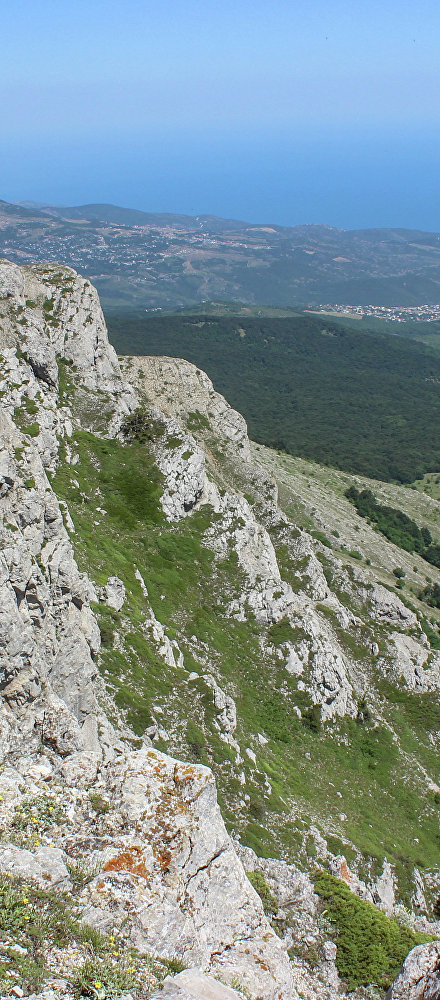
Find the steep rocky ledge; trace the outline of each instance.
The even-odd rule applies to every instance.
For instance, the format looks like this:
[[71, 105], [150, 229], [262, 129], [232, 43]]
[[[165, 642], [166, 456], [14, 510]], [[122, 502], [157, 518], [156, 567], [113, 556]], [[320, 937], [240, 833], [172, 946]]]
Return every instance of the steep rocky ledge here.
[[[213, 974], [231, 989], [187, 971], [166, 982], [164, 997], [248, 997], [268, 1000], [327, 999], [343, 994], [335, 964], [336, 949], [308, 874], [286, 861], [262, 861], [239, 837], [253, 844], [267, 834], [291, 863], [294, 843], [299, 858], [328, 866], [357, 894], [392, 913], [396, 898], [392, 867], [382, 859], [379, 872], [349, 835], [337, 841], [346, 818], [334, 791], [329, 795], [330, 824], [316, 811], [304, 822], [304, 794], [282, 772], [291, 751], [274, 756], [288, 741], [291, 717], [298, 746], [322, 724], [363, 718], [366, 691], [373, 690], [379, 676], [404, 674], [409, 687], [437, 693], [440, 686], [439, 656], [429, 646], [417, 616], [397, 596], [357, 571], [346, 577], [334, 558], [330, 572], [319, 545], [306, 532], [296, 530], [278, 507], [276, 482], [252, 459], [244, 421], [216, 392], [205, 374], [186, 362], [168, 358], [125, 358], [121, 367], [108, 339], [96, 291], [72, 270], [54, 266], [21, 268], [0, 262], [1, 438], [0, 467], [1, 546], [0, 801], [2, 893], [8, 881], [68, 893], [77, 917], [100, 932], [103, 954], [128, 955], [144, 978], [139, 997], [150, 995], [160, 980], [156, 958]], [[76, 967], [90, 963], [90, 935], [76, 951], [60, 945], [49, 950], [50, 995], [71, 996]], [[439, 871], [432, 865], [429, 872], [413, 874], [417, 903], [414, 927], [439, 930], [425, 919], [437, 891]], [[283, 915], [271, 922], [241, 863], [268, 881]], [[233, 844], [220, 814], [212, 771], [202, 764], [177, 760], [177, 750], [216, 765], [226, 811], [238, 837]], [[0, 987], [9, 996], [17, 979], [10, 935], [2, 946], [8, 962]], [[415, 763], [418, 795], [440, 793], [427, 764]], [[230, 626], [234, 660], [230, 672], [222, 669], [222, 635]], [[104, 997], [99, 960], [87, 996]], [[271, 691], [267, 706], [248, 710], [250, 697], [260, 698]], [[337, 747], [347, 745], [347, 734], [329, 729]], [[213, 606], [219, 634], [215, 647], [209, 615]], [[168, 582], [176, 604], [167, 618]], [[353, 873], [337, 843], [351, 851]], [[352, 638], [362, 628], [364, 655]], [[125, 518], [136, 534], [130, 550]], [[260, 822], [247, 827], [250, 809]], [[284, 716], [276, 697], [291, 707]], [[305, 767], [312, 756], [303, 746]], [[189, 587], [187, 605], [178, 602]]]
[[[120, 428], [121, 418], [137, 408], [136, 396], [122, 376], [113, 349], [109, 346], [97, 297], [92, 287], [67, 268], [22, 269], [6, 263], [0, 266], [2, 379], [1, 460], [2, 549], [1, 554], [1, 736], [0, 811], [3, 831], [0, 870], [61, 888], [72, 887], [68, 868], [83, 862], [97, 872], [76, 899], [88, 924], [118, 934], [138, 949], [216, 972], [226, 980], [242, 982], [252, 996], [296, 997], [286, 950], [264, 915], [262, 904], [245, 875], [219, 814], [212, 775], [206, 767], [182, 764], [148, 745], [132, 751], [127, 727], [118, 733], [106, 718], [104, 693], [97, 676], [96, 660], [101, 636], [89, 602], [97, 597], [92, 581], [78, 570], [72, 546], [69, 512], [52, 491], [50, 477], [56, 470], [60, 445], [70, 456], [70, 440], [76, 419], [95, 429], [107, 409], [107, 435]], [[59, 376], [67, 362], [77, 387], [77, 414], [63, 402]], [[22, 846], [6, 840], [19, 815], [24, 815]], [[90, 788], [108, 805], [99, 821], [90, 804]], [[35, 821], [36, 835], [27, 834], [26, 809]], [[179, 494], [179, 503], [188, 506], [186, 485]], [[47, 823], [37, 820], [44, 804]], [[57, 825], [50, 821], [56, 803]]]

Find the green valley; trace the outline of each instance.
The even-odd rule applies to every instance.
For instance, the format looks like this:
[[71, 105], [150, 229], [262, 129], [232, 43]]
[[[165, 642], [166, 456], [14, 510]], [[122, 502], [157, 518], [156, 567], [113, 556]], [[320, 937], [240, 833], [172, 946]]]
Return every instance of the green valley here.
[[329, 318], [302, 315], [290, 318], [202, 315], [151, 316], [128, 310], [107, 315], [110, 337], [120, 354], [168, 355], [187, 359], [207, 372], [217, 388], [245, 416], [252, 438], [266, 445], [351, 472], [385, 480], [410, 482], [440, 468], [440, 448], [437, 430], [440, 413], [440, 359], [423, 344], [398, 337], [361, 333]]

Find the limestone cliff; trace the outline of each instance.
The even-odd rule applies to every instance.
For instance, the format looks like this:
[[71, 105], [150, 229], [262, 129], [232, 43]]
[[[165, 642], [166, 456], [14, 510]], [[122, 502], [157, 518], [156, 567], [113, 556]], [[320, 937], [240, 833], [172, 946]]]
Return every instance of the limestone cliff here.
[[[96, 657], [100, 647], [100, 632], [89, 601], [98, 600], [93, 582], [77, 568], [71, 539], [73, 528], [67, 508], [59, 502], [50, 484], [62, 450], [75, 467], [70, 441], [76, 420], [95, 429], [106, 406], [108, 435], [137, 404], [136, 396], [122, 378], [116, 358], [107, 341], [94, 289], [67, 269], [25, 270], [6, 264], [1, 267], [2, 342], [1, 487], [2, 526], [1, 737], [2, 761], [0, 809], [5, 845], [0, 852], [0, 871], [70, 888], [69, 866], [84, 858], [98, 873], [76, 900], [89, 924], [125, 937], [137, 950], [183, 961], [240, 982], [254, 995], [289, 997], [296, 995], [285, 948], [268, 923], [259, 899], [245, 875], [219, 814], [212, 775], [205, 767], [182, 764], [148, 746], [132, 751], [129, 730], [115, 731], [105, 713], [106, 698], [97, 677]], [[35, 820], [35, 839], [26, 829], [22, 847], [14, 845], [14, 817], [25, 815], [31, 801], [29, 821]], [[76, 388], [76, 413], [62, 399], [63, 364], [68, 366]], [[99, 823], [90, 804], [90, 787], [109, 805]], [[103, 591], [103, 600], [116, 607], [111, 583]], [[47, 823], [38, 822], [38, 808], [46, 803]], [[49, 815], [56, 800], [57, 825]]]
[[[439, 667], [416, 612], [358, 568], [350, 573], [278, 505], [276, 481], [254, 459], [243, 419], [216, 392], [205, 374], [181, 359], [152, 358], [118, 359], [110, 346], [95, 289], [67, 267], [20, 267], [0, 263], [1, 441], [0, 468], [1, 550], [1, 673], [0, 872], [71, 892], [82, 920], [134, 953], [203, 969], [254, 998], [332, 998], [342, 988], [337, 977], [332, 929], [319, 924], [320, 905], [306, 868], [330, 865], [344, 879], [350, 855], [350, 888], [391, 912], [404, 891], [417, 894], [416, 922], [431, 914], [439, 880], [433, 852], [437, 777], [434, 736], [417, 756], [394, 707], [402, 675], [413, 696], [439, 692]], [[241, 862], [269, 878], [282, 908], [298, 898], [296, 918], [270, 922]], [[411, 800], [411, 823], [423, 801], [423, 860], [412, 841], [402, 864], [402, 825], [409, 817], [394, 787], [405, 780]], [[394, 819], [393, 841], [368, 805], [382, 794]], [[67, 983], [72, 982], [73, 957], [64, 951], [57, 964]], [[237, 839], [231, 841], [218, 806], [212, 768], [215, 772], [224, 816]], [[282, 861], [262, 862], [257, 852], [283, 857]]]

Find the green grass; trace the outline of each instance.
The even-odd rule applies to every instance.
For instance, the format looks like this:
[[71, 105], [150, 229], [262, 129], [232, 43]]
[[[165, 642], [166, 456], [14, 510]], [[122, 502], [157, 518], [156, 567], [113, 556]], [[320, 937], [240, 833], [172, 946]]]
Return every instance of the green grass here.
[[[148, 441], [123, 444], [81, 431], [72, 444], [80, 459], [73, 467], [62, 459], [53, 483], [57, 494], [67, 501], [76, 530], [72, 538], [80, 568], [87, 571], [100, 587], [114, 574], [122, 578], [127, 600], [119, 613], [100, 602], [95, 605], [103, 643], [99, 659], [100, 669], [115, 701], [138, 737], [156, 720], [169, 737], [156, 745], [179, 757], [209, 764], [215, 771], [222, 810], [228, 826], [260, 854], [296, 859], [310, 853], [306, 840], [311, 821], [356, 850], [367, 870], [386, 856], [395, 864], [401, 890], [407, 894], [412, 870], [438, 864], [438, 807], [426, 795], [426, 782], [414, 763], [419, 760], [435, 781], [440, 781], [439, 763], [426, 731], [426, 715], [411, 695], [391, 697], [379, 688], [383, 720], [357, 723], [349, 719], [323, 726], [306, 692], [298, 688], [298, 679], [286, 672], [282, 655], [282, 643], [300, 641], [303, 629], [284, 620], [272, 626], [260, 626], [247, 608], [244, 622], [230, 616], [230, 601], [242, 598], [244, 579], [234, 552], [219, 561], [204, 541], [204, 531], [213, 524], [214, 513], [207, 505], [176, 524], [166, 523], [159, 502], [162, 484]], [[243, 754], [244, 786], [238, 780], [234, 749], [221, 739], [212, 689], [201, 676], [213, 673], [221, 687], [235, 698], [238, 718], [236, 737], [242, 747], [253, 747], [256, 765]], [[370, 648], [378, 629], [360, 625], [354, 632], [343, 631], [333, 616], [331, 624], [349, 654], [363, 660], [373, 670]], [[186, 669], [165, 664], [149, 625], [148, 601], [168, 636], [180, 643]], [[301, 582], [307, 565], [293, 559], [280, 541], [282, 577]], [[135, 573], [137, 568], [149, 592], [147, 602]], [[388, 723], [396, 730], [403, 752], [392, 738]], [[440, 724], [432, 706], [432, 731]], [[256, 741], [258, 732], [269, 741], [263, 746]], [[262, 652], [261, 636], [273, 651]], [[250, 804], [243, 805], [243, 793], [249, 794]], [[267, 776], [273, 790], [269, 793], [265, 785]]]
[[266, 915], [275, 915], [278, 913], [279, 907], [276, 897], [272, 893], [263, 873], [257, 870], [252, 871], [247, 871], [246, 874], [253, 887], [261, 898]]
[[[168, 972], [172, 970], [173, 963], [146, 955], [140, 956], [135, 949], [127, 947], [113, 936], [108, 937], [78, 919], [74, 895], [39, 890], [22, 879], [2, 874], [0, 878], [0, 940], [2, 944], [0, 963], [0, 991], [9, 996], [12, 986], [16, 985], [26, 993], [38, 992], [47, 979], [55, 974], [50, 966], [48, 956], [52, 949], [77, 949], [75, 965], [68, 977], [76, 997], [87, 996], [102, 1000], [114, 1000], [131, 990], [136, 991], [144, 989], [147, 982], [150, 989], [159, 988]], [[85, 883], [84, 879], [76, 879], [75, 888], [80, 890]], [[10, 945], [18, 945], [23, 951], [18, 952]]]
[[305, 631], [301, 628], [297, 627], [293, 627], [288, 618], [284, 618], [269, 627], [267, 634], [269, 641], [278, 646], [288, 643], [294, 643], [305, 637], [306, 635]]

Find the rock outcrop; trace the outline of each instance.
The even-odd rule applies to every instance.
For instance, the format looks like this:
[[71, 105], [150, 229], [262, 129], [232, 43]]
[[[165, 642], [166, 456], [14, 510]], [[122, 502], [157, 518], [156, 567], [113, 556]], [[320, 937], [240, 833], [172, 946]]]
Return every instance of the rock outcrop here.
[[436, 941], [429, 944], [418, 946], [411, 951], [406, 959], [398, 976], [386, 995], [386, 1000], [438, 1000], [440, 993], [440, 942]]
[[[73, 891], [82, 920], [140, 954], [181, 961], [191, 968], [166, 982], [162, 995], [178, 999], [246, 996], [260, 1000], [332, 1000], [342, 990], [335, 964], [335, 944], [319, 930], [319, 905], [308, 876], [294, 865], [261, 859], [229, 838], [219, 810], [212, 770], [163, 752], [172, 737], [178, 753], [184, 734], [204, 762], [205, 732], [184, 716], [167, 714], [166, 699], [184, 697], [204, 707], [216, 743], [211, 762], [222, 772], [234, 768], [234, 801], [242, 815], [256, 819], [251, 836], [263, 834], [264, 805], [275, 800], [283, 824], [296, 812], [291, 793], [271, 788], [280, 781], [272, 758], [261, 756], [274, 734], [264, 735], [264, 712], [257, 715], [262, 732], [244, 731], [240, 714], [247, 697], [249, 662], [240, 660], [243, 644], [224, 676], [218, 666], [227, 647], [222, 634], [214, 646], [204, 617], [214, 604], [244, 644], [249, 637], [258, 680], [276, 684], [284, 697], [295, 691], [294, 724], [315, 727], [347, 717], [365, 721], [365, 692], [374, 687], [375, 670], [406, 680], [409, 689], [436, 691], [440, 685], [438, 663], [420, 637], [417, 615], [386, 589], [372, 584], [358, 570], [343, 585], [335, 558], [330, 569], [312, 536], [296, 530], [278, 508], [276, 483], [252, 461], [245, 422], [215, 390], [205, 374], [183, 360], [166, 358], [126, 358], [121, 368], [109, 340], [95, 290], [71, 270], [54, 266], [23, 268], [0, 262], [0, 438], [0, 603], [3, 610], [0, 631], [0, 819], [2, 835], [0, 873], [60, 892]], [[161, 495], [151, 523], [175, 593], [186, 584], [173, 565], [182, 551], [197, 562], [200, 548], [216, 582], [207, 595], [199, 592], [201, 621], [192, 608], [161, 615], [169, 596], [149, 577], [149, 539], [139, 538], [139, 560], [124, 563], [125, 523], [118, 507], [114, 564], [97, 557], [93, 575], [72, 512], [74, 503], [90, 506], [90, 534], [104, 521], [113, 501], [113, 480], [106, 507], [102, 498], [107, 473], [99, 466], [98, 487], [91, 497], [87, 480], [76, 472], [86, 451], [91, 472], [98, 463], [89, 442], [125, 449], [131, 416], [140, 414], [149, 421], [148, 460], [155, 467]], [[388, 867], [373, 887], [352, 876], [352, 888], [392, 913], [395, 887]], [[243, 867], [264, 873], [277, 895], [283, 924], [269, 918]], [[320, 860], [333, 858], [319, 829], [312, 823], [309, 831]], [[140, 688], [147, 671], [156, 672], [155, 695], [144, 699]], [[415, 888], [418, 913], [427, 909], [422, 875], [418, 871]], [[138, 689], [128, 668], [128, 650], [137, 650]], [[69, 995], [69, 981], [48, 986], [48, 995]], [[437, 787], [421, 767], [421, 781], [432, 793]], [[201, 532], [196, 544], [189, 531], [197, 517]], [[106, 647], [113, 650], [109, 668], [101, 671]], [[134, 731], [128, 703], [143, 721]], [[381, 631], [381, 647], [371, 633], [371, 620]], [[62, 499], [64, 477], [73, 491]], [[337, 802], [339, 823], [348, 819]], [[330, 588], [331, 573], [337, 574], [338, 587]]]
[[[62, 887], [69, 884], [67, 864], [87, 854], [98, 872], [79, 897], [84, 919], [102, 929], [119, 932], [140, 950], [181, 959], [230, 980], [238, 977], [252, 996], [296, 997], [286, 951], [267, 921], [260, 901], [246, 877], [221, 819], [212, 774], [204, 767], [181, 764], [149, 747], [132, 752], [106, 720], [95, 660], [100, 646], [100, 633], [89, 602], [97, 599], [95, 586], [78, 568], [72, 548], [70, 516], [57, 499], [48, 476], [56, 471], [59, 446], [76, 462], [69, 440], [76, 421], [96, 429], [103, 406], [108, 410], [105, 432], [109, 434], [138, 403], [133, 391], [122, 377], [114, 351], [109, 346], [97, 297], [91, 286], [68, 269], [25, 269], [4, 264], [0, 269], [3, 313], [2, 322], [1, 504], [2, 508], [1, 601], [3, 612], [1, 738], [4, 795], [0, 798], [0, 811], [5, 833], [18, 810], [25, 817], [28, 801], [57, 802], [58, 826], [54, 828], [49, 804], [42, 840], [24, 849], [6, 842], [0, 853], [0, 868], [39, 883], [46, 881]], [[123, 608], [126, 593], [123, 582], [113, 575], [102, 589], [101, 599], [118, 612]], [[90, 786], [111, 806], [99, 825], [87, 805]], [[75, 384], [75, 411], [60, 403], [65, 369]], [[219, 710], [232, 725], [232, 703], [214, 686]], [[182, 506], [191, 509], [200, 497], [183, 487]], [[38, 811], [29, 817], [41, 828]]]

